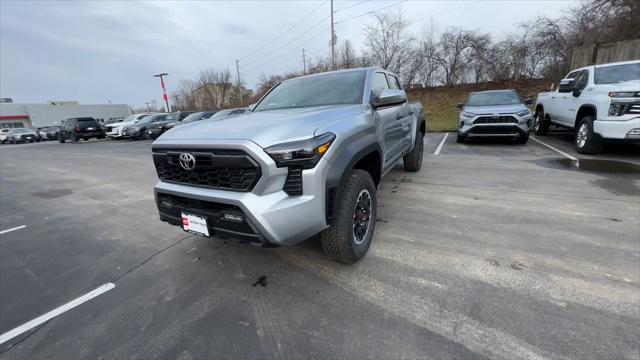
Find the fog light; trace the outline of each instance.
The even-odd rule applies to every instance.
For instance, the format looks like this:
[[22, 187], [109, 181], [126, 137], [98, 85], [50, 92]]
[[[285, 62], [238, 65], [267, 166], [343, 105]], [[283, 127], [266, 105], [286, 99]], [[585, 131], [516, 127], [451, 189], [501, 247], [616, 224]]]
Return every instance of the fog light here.
[[628, 138], [640, 139], [640, 128], [636, 128], [629, 131], [626, 135], [627, 139]]

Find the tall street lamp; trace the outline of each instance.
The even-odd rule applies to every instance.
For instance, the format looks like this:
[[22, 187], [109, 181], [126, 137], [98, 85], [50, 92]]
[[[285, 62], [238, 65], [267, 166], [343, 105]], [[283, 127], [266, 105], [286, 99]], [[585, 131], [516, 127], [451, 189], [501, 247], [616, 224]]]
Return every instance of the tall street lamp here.
[[159, 77], [160, 79], [163, 94], [163, 98], [165, 103], [165, 112], [171, 112], [171, 108], [169, 103], [168, 98], [166, 91], [165, 83], [163, 77], [170, 75], [167, 73], [162, 73], [154, 75], [154, 77]]

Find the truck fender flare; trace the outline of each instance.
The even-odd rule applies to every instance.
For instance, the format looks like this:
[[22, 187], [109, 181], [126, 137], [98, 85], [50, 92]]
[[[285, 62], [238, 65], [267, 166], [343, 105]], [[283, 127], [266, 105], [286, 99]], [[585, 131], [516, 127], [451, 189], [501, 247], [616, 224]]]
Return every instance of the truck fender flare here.
[[578, 123], [581, 119], [582, 118], [581, 114], [587, 109], [592, 110], [594, 114], [594, 119], [597, 119], [597, 108], [595, 104], [587, 103], [581, 105], [576, 113], [576, 117], [574, 120], [574, 131]]
[[336, 199], [340, 198], [350, 172], [359, 161], [373, 152], [377, 152], [380, 156], [380, 169], [382, 172], [382, 150], [374, 134], [370, 134], [347, 145], [341, 150], [339, 156], [333, 160], [326, 179], [325, 188], [325, 217], [327, 225], [331, 225], [333, 214], [335, 214]]

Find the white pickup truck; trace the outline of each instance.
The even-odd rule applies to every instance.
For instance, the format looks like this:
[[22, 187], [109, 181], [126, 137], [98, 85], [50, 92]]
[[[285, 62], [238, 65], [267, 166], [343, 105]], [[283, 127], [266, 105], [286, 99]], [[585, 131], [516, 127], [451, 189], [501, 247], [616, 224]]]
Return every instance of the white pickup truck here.
[[577, 152], [583, 154], [592, 154], [600, 151], [603, 141], [640, 141], [640, 60], [629, 61], [589, 66], [571, 71], [565, 78], [560, 81], [559, 86], [555, 91], [539, 93], [536, 102], [533, 131], [537, 135], [546, 135], [550, 125], [567, 128], [575, 131], [575, 147]]

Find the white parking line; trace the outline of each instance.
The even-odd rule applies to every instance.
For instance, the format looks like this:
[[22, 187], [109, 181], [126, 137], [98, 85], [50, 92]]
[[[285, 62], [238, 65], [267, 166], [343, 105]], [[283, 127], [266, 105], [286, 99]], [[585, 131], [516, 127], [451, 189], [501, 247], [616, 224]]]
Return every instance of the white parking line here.
[[19, 226], [12, 228], [0, 231], [0, 235], [13, 231], [18, 230], [25, 228], [26, 228], [26, 225], [23, 225]]
[[42, 324], [69, 310], [74, 308], [116, 287], [114, 283], [107, 283], [94, 290], [71, 301], [30, 321], [11, 330], [1, 335], [0, 336], [0, 344], [2, 344], [9, 340]]
[[542, 145], [547, 147], [564, 156], [570, 159], [570, 160], [577, 161], [578, 159], [550, 145], [543, 142], [532, 136], [530, 138], [535, 141], [541, 144]]
[[443, 137], [443, 138], [440, 143], [436, 149], [434, 153], [434, 155], [438, 155], [440, 152], [448, 136], [448, 133], [444, 133], [446, 134]]

